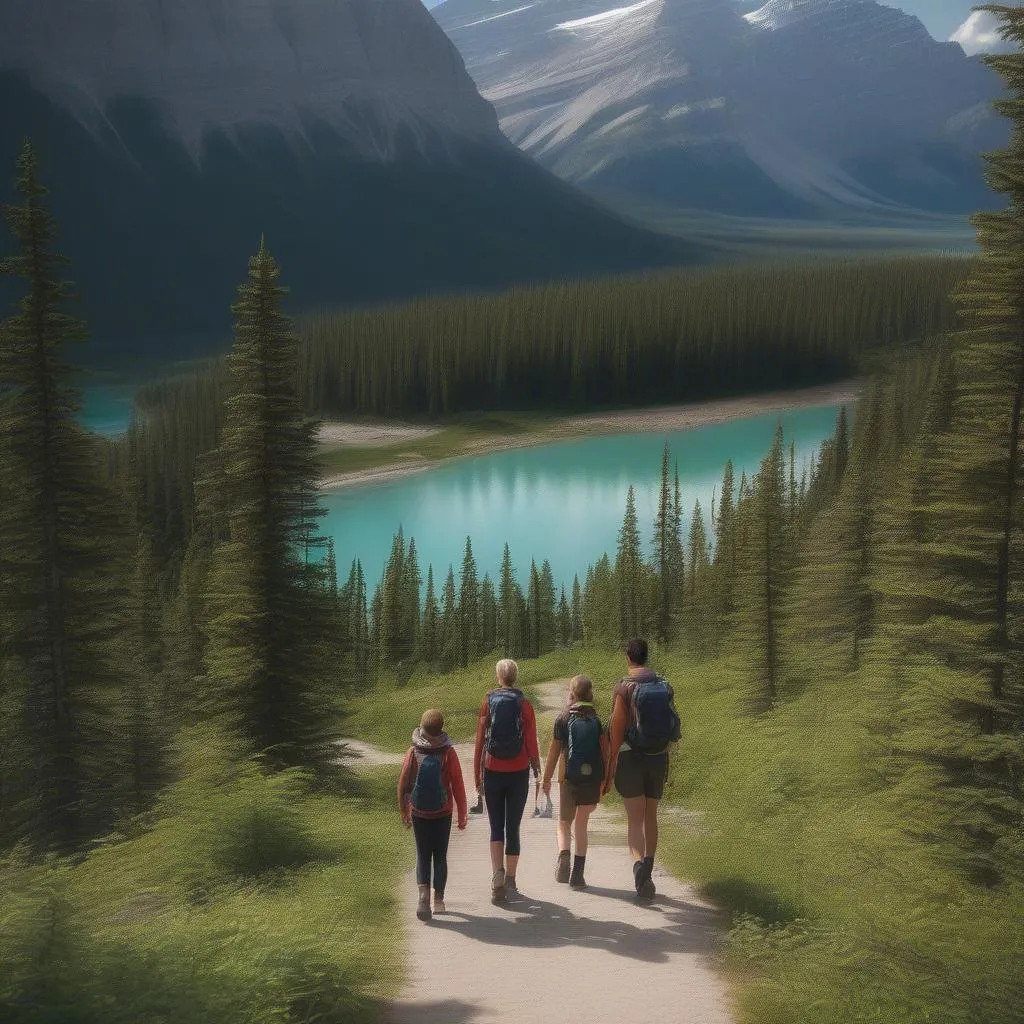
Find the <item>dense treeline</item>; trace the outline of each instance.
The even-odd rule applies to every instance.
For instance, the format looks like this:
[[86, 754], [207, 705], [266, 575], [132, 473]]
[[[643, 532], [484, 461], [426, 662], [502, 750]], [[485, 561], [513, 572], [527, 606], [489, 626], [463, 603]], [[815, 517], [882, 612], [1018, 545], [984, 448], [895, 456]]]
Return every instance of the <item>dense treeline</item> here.
[[865, 352], [939, 334], [953, 325], [948, 293], [967, 273], [966, 259], [933, 257], [713, 269], [512, 290], [496, 296], [427, 301], [357, 313], [324, 313], [304, 319], [303, 389], [311, 409], [326, 415], [436, 416], [468, 410], [570, 408], [693, 400], [729, 393], [813, 384], [857, 371]]

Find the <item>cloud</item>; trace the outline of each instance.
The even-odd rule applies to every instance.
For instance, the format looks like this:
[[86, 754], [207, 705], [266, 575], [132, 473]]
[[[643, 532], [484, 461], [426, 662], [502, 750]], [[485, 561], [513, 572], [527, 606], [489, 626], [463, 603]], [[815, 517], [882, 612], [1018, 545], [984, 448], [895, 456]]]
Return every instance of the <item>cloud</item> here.
[[1012, 49], [1012, 45], [1003, 40], [997, 31], [999, 22], [995, 16], [985, 11], [974, 11], [951, 36], [949, 40], [959, 43], [967, 54], [1003, 51]]

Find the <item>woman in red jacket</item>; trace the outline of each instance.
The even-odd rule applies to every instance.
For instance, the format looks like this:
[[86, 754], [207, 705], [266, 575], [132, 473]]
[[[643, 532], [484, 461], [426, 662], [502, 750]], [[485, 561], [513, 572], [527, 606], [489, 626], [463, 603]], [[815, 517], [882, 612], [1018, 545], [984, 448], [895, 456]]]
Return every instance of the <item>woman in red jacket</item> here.
[[490, 824], [490, 843], [492, 867], [492, 901], [498, 903], [517, 893], [516, 871], [520, 854], [520, 826], [528, 799], [530, 767], [536, 779], [541, 771], [535, 714], [531, 704], [516, 686], [517, 664], [512, 659], [503, 659], [496, 664], [496, 688], [490, 691], [481, 706], [477, 729], [474, 756], [474, 775], [478, 791], [483, 793]]
[[431, 919], [430, 893], [432, 872], [434, 893], [433, 912], [445, 913], [444, 896], [448, 873], [447, 856], [454, 807], [458, 812], [458, 829], [465, 830], [467, 822], [467, 802], [459, 758], [443, 728], [443, 717], [440, 711], [431, 709], [423, 713], [420, 726], [412, 732], [412, 744], [405, 757], [398, 783], [398, 804], [403, 823], [413, 828], [417, 850], [417, 881], [419, 889], [417, 916], [421, 921]]

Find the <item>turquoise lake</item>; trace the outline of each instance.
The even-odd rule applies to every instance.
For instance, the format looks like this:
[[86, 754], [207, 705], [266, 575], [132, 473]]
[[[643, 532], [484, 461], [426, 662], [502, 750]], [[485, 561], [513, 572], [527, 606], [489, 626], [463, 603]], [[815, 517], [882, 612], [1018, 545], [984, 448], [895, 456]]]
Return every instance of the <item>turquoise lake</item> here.
[[414, 537], [424, 582], [428, 563], [432, 563], [439, 593], [450, 563], [455, 566], [457, 582], [467, 534], [471, 537], [479, 575], [489, 572], [495, 580], [507, 540], [520, 584], [526, 586], [531, 559], [550, 560], [555, 581], [569, 589], [575, 573], [583, 574], [605, 551], [614, 554], [629, 486], [634, 485], [642, 539], [649, 553], [658, 496], [662, 447], [668, 439], [673, 459], [678, 461], [686, 527], [699, 498], [707, 523], [713, 491], [719, 488], [726, 460], [733, 459], [737, 485], [742, 471], [755, 474], [781, 419], [787, 442], [796, 441], [797, 478], [833, 431], [838, 408], [832, 405], [733, 421], [675, 433], [645, 433], [597, 437], [455, 460], [438, 468], [374, 484], [356, 485], [324, 494], [326, 532], [334, 537], [340, 576], [343, 583], [354, 557], [361, 558], [371, 594], [380, 580], [395, 532], [402, 526], [406, 541]]

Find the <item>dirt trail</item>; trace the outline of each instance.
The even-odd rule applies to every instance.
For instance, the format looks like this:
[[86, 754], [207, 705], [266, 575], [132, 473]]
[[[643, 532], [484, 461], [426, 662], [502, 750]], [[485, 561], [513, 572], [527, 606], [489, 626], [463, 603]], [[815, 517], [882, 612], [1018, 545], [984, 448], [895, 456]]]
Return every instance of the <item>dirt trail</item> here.
[[[413, 870], [405, 877], [402, 895], [409, 954], [406, 986], [386, 1019], [387, 1024], [540, 1024], [608, 1021], [628, 1024], [731, 1024], [732, 1018], [723, 980], [715, 973], [710, 958], [720, 940], [722, 917], [690, 888], [656, 867], [654, 877], [658, 893], [651, 905], [638, 905], [632, 883], [631, 858], [625, 844], [625, 823], [617, 809], [599, 808], [592, 819], [591, 842], [586, 864], [587, 891], [577, 892], [554, 880], [555, 821], [533, 816], [533, 788], [522, 827], [522, 857], [517, 874], [521, 897], [500, 906], [491, 905], [487, 815], [470, 815], [466, 832], [452, 831], [446, 903], [448, 913], [423, 924], [415, 919], [416, 885]], [[561, 707], [566, 683], [558, 679], [539, 688], [543, 704], [540, 735], [543, 762], [555, 711]], [[474, 800], [471, 744], [458, 745], [471, 806]], [[674, 815], [661, 828], [686, 827]], [[557, 818], [557, 785], [551, 790]], [[409, 836], [410, 866], [416, 856]]]

